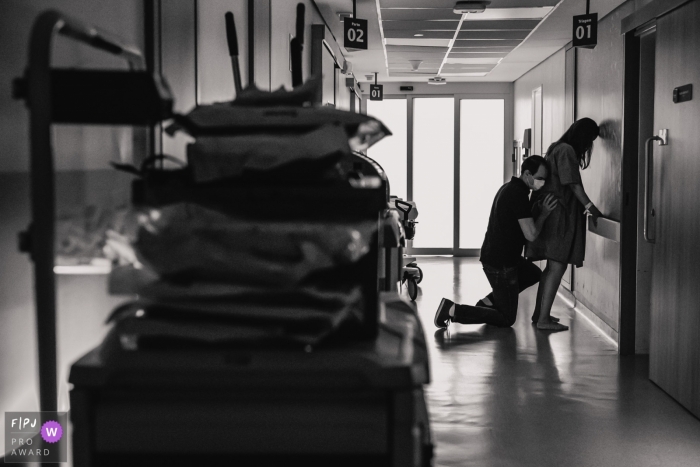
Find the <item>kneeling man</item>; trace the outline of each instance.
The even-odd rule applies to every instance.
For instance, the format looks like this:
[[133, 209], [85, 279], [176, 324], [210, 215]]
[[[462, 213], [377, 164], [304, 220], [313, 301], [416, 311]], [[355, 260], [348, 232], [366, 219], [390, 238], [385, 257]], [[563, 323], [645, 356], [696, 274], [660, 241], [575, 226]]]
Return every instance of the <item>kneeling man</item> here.
[[[547, 217], [557, 206], [557, 201], [551, 194], [546, 196], [538, 220], [533, 220], [529, 200], [530, 190], [539, 190], [544, 184], [548, 174], [549, 165], [543, 157], [532, 155], [522, 162], [520, 178], [512, 177], [510, 181], [501, 187], [495, 197], [491, 211], [487, 230], [482, 247], [480, 260], [493, 292], [473, 306], [456, 304], [450, 300], [443, 298], [435, 315], [434, 324], [440, 328], [446, 328], [450, 321], [466, 324], [479, 324], [484, 323], [502, 327], [511, 327], [516, 321], [519, 293], [540, 281], [541, 271], [536, 265], [522, 257], [523, 248], [526, 240], [533, 241], [539, 234]], [[538, 327], [555, 330], [567, 330], [566, 326], [559, 324], [557, 318], [551, 317], [551, 323], [539, 323]]]

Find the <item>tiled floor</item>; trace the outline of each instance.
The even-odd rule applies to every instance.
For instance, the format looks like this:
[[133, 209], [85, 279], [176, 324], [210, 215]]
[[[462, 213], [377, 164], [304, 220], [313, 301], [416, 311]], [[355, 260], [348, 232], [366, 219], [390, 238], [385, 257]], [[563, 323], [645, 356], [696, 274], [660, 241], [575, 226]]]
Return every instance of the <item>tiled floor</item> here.
[[436, 449], [436, 467], [459, 466], [499, 467], [518, 466], [635, 466], [700, 466], [700, 421], [688, 412], [647, 379], [648, 361], [645, 357], [619, 358], [615, 345], [558, 297], [552, 311], [572, 330], [558, 333], [538, 332], [529, 320], [536, 291], [535, 286], [521, 294], [518, 320], [513, 328], [501, 329], [484, 325], [450, 325], [447, 331], [437, 331], [433, 324], [434, 313], [443, 295], [460, 303], [474, 303], [490, 290], [477, 259], [421, 258], [417, 261], [425, 273], [416, 302], [429, 342], [432, 378], [427, 394]]

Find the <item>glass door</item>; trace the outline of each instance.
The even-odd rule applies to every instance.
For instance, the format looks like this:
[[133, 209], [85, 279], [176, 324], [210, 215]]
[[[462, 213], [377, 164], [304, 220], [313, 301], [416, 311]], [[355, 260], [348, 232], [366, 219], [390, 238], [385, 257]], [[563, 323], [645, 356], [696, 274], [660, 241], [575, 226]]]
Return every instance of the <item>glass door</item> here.
[[380, 120], [392, 132], [392, 136], [383, 139], [368, 150], [367, 155], [376, 161], [384, 170], [389, 181], [390, 195], [406, 200], [408, 195], [407, 183], [408, 179], [407, 174], [408, 148], [407, 125], [408, 119], [406, 98], [386, 98], [381, 101], [366, 100], [366, 113]]
[[472, 98], [459, 100], [459, 183], [458, 187], [459, 197], [459, 236], [458, 249], [470, 251], [475, 254], [481, 248], [488, 223], [493, 198], [504, 182], [505, 161], [504, 157], [505, 145], [505, 99], [490, 99]]
[[419, 215], [416, 234], [411, 246], [411, 252], [415, 254], [452, 254], [454, 246], [455, 206], [454, 188], [455, 184], [454, 170], [455, 150], [455, 126], [454, 97], [421, 97], [413, 98], [412, 126], [413, 134], [412, 143], [411, 186], [410, 192], [411, 200], [415, 201]]
[[409, 126], [414, 134], [410, 135], [408, 186], [409, 199], [415, 201], [419, 213], [416, 234], [407, 251], [411, 254], [424, 254], [470, 256], [478, 256], [487, 227], [493, 197], [504, 182], [506, 152], [510, 156], [510, 141], [506, 141], [506, 134], [512, 134], [512, 127], [506, 123], [513, 116], [507, 110], [508, 97], [501, 95], [462, 95], [464, 96], [418, 97], [409, 98]]

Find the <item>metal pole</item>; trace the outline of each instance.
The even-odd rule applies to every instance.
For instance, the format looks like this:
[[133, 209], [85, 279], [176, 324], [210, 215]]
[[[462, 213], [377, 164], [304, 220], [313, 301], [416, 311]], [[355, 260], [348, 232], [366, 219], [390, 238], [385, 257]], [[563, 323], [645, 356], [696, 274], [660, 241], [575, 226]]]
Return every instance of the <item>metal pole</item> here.
[[353, 19], [355, 19], [357, 17], [356, 12], [356, 0], [353, 0]]
[[589, 14], [590, 10], [590, 0], [586, 0], [586, 14]]

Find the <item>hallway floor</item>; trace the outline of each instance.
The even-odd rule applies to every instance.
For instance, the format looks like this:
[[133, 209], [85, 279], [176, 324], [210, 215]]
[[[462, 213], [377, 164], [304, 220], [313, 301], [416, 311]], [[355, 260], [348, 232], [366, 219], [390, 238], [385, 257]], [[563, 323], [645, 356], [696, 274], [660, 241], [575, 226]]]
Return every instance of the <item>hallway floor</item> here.
[[432, 382], [426, 390], [436, 451], [435, 467], [584, 466], [693, 466], [700, 466], [700, 421], [648, 380], [648, 357], [618, 357], [616, 345], [558, 296], [552, 312], [571, 330], [557, 333], [538, 331], [530, 321], [537, 286], [521, 293], [518, 320], [513, 328], [503, 329], [490, 326], [451, 324], [447, 331], [436, 330], [432, 319], [442, 296], [460, 303], [473, 304], [491, 290], [476, 258], [435, 258], [419, 257], [417, 262], [425, 273], [416, 302], [426, 333], [430, 354]]

